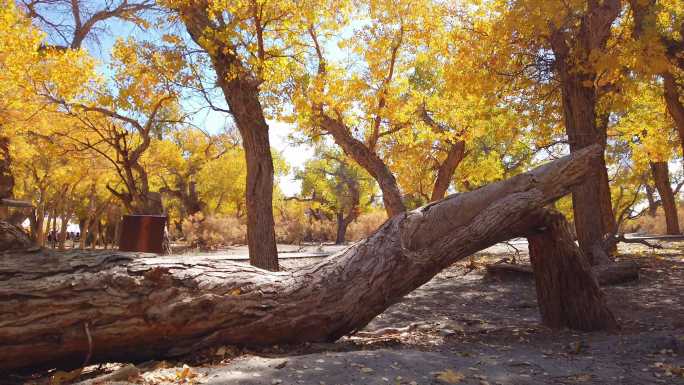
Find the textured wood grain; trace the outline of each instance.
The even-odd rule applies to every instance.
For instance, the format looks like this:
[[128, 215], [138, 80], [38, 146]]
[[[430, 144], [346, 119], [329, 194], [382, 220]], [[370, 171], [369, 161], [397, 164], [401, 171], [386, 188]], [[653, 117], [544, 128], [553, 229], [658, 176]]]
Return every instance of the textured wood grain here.
[[30, 366], [67, 366], [80, 364], [89, 350], [86, 329], [92, 336], [92, 361], [145, 359], [178, 355], [206, 346], [218, 344], [242, 344], [249, 345], [312, 341], [331, 341], [363, 327], [378, 314], [454, 262], [498, 242], [526, 233], [537, 224], [539, 209], [568, 193], [572, 186], [580, 182], [601, 150], [595, 145], [524, 174], [467, 193], [452, 195], [440, 201], [390, 219], [368, 238], [312, 266], [294, 272], [271, 272], [248, 266], [210, 258], [198, 263], [189, 263], [180, 256], [150, 256], [115, 252], [12, 254], [0, 257], [0, 370], [10, 370]]
[[594, 275], [589, 260], [575, 243], [570, 233], [568, 224], [562, 214], [548, 210], [543, 216], [543, 226], [538, 232], [528, 235], [530, 258], [534, 272], [537, 296], [543, 324], [552, 328], [569, 328], [588, 331], [597, 330], [618, 330], [618, 324], [613, 314], [607, 307], [604, 296]]

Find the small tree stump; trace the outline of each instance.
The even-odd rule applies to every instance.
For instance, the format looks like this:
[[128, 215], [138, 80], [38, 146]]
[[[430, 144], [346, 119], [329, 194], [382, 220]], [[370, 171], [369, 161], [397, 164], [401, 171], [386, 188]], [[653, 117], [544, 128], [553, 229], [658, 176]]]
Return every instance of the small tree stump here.
[[614, 330], [620, 328], [613, 314], [607, 306], [604, 296], [593, 273], [589, 261], [572, 239], [567, 222], [561, 213], [548, 210], [542, 217], [542, 226], [539, 231], [528, 235], [530, 257], [534, 272], [537, 295], [543, 324], [552, 328], [569, 328], [587, 331], [602, 330]]

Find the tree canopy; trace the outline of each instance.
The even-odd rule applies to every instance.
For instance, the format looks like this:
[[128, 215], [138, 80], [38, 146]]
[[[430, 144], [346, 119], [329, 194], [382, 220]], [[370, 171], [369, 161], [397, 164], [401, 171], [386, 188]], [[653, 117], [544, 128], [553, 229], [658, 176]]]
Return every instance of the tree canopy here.
[[[650, 203], [677, 201], [684, 137], [684, 5], [669, 0], [627, 1], [504, 1], [362, 0], [262, 1], [178, 0], [105, 3], [22, 1], [3, 1], [0, 13], [0, 123], [10, 165], [12, 197], [32, 201], [36, 211], [13, 219], [30, 222], [34, 238], [42, 244], [54, 218], [98, 229], [100, 237], [114, 243], [120, 214], [167, 214], [177, 237], [183, 237], [183, 222], [201, 212], [193, 226], [221, 217], [234, 218], [254, 252], [253, 263], [274, 270], [275, 242], [291, 232], [293, 216], [303, 228], [316, 221], [350, 225], [366, 214], [385, 210], [389, 217], [457, 192], [470, 191], [596, 143], [605, 150], [593, 177], [557, 206], [576, 223], [580, 243], [589, 250], [597, 238], [620, 231]], [[271, 143], [275, 127], [287, 127], [288, 142], [313, 149], [314, 157], [295, 165]], [[272, 230], [288, 222], [291, 230]], [[122, 33], [127, 24], [136, 33]]]

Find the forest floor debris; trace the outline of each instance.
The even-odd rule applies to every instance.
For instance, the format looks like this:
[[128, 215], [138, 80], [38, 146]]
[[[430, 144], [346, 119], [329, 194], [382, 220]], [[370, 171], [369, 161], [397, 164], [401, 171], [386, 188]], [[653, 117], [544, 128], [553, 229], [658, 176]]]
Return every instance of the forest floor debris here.
[[[501, 252], [483, 253], [454, 265], [374, 319], [364, 330], [333, 343], [278, 346], [257, 350], [249, 350], [226, 346], [206, 350], [175, 361], [136, 363], [139, 372], [130, 371], [130, 378], [118, 378], [113, 382], [107, 377], [126, 368], [125, 363], [86, 367], [78, 380], [86, 384], [231, 384], [242, 385], [303, 384], [307, 385], [368, 384], [416, 385], [422, 384], [513, 385], [542, 384], [684, 384], [684, 244], [667, 243], [665, 248], [656, 250], [640, 245], [621, 245], [622, 260], [633, 260], [641, 265], [640, 280], [626, 284], [604, 287], [610, 305], [620, 320], [623, 329], [617, 334], [552, 331], [540, 325], [533, 281], [525, 279], [499, 281], [485, 278], [485, 265], [501, 259]], [[50, 373], [41, 373], [31, 376], [17, 376], [0, 380], [0, 384], [50, 384]], [[283, 260], [284, 269], [296, 269], [319, 259], [298, 258]], [[517, 263], [526, 263], [526, 254], [517, 254]]]

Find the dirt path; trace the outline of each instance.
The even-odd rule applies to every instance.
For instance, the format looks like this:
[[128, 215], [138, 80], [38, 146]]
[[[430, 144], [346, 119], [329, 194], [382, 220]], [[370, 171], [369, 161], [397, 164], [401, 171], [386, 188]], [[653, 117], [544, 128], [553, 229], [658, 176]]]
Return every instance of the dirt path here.
[[[525, 280], [496, 281], [483, 278], [482, 263], [501, 257], [481, 255], [474, 261], [467, 261], [454, 265], [373, 320], [365, 330], [332, 344], [277, 347], [256, 351], [241, 351], [227, 346], [173, 362], [156, 362], [139, 365], [143, 370], [142, 376], [125, 383], [150, 384], [195, 383], [200, 384], [437, 384], [513, 385], [534, 384], [684, 384], [684, 253], [676, 249], [665, 249], [654, 255], [650, 249], [632, 246], [627, 250], [643, 266], [641, 279], [635, 283], [605, 288], [606, 294], [623, 327], [620, 334], [555, 332], [540, 326], [533, 283]], [[284, 264], [286, 268], [295, 269], [314, 260], [293, 258]], [[11, 378], [13, 383], [47, 383], [45, 376], [32, 379]]]

